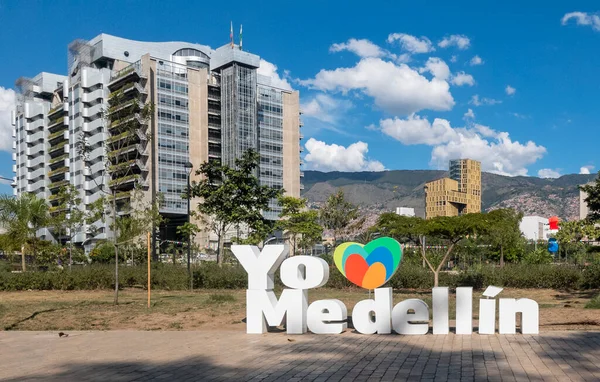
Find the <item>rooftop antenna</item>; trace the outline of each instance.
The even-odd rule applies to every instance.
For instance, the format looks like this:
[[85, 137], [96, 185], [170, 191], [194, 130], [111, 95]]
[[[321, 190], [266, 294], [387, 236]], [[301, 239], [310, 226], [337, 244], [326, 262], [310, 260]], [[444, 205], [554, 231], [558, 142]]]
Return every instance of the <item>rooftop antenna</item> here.
[[242, 24], [240, 24], [239, 42], [239, 49], [242, 50], [243, 50], [242, 41]]
[[234, 48], [233, 31], [233, 24], [231, 20], [230, 29], [230, 44], [232, 49]]

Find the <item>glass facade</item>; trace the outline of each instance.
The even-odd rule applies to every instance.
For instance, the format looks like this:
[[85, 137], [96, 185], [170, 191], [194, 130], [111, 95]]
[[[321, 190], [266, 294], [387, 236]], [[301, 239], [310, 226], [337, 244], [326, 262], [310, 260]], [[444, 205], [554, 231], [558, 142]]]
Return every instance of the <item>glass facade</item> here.
[[[279, 189], [283, 189], [283, 114], [282, 93], [280, 90], [268, 86], [258, 85], [258, 127], [259, 135], [260, 171], [259, 178], [262, 185], [266, 185], [273, 188]], [[270, 205], [271, 211], [264, 212], [265, 218], [272, 220], [278, 219], [281, 209], [277, 204], [277, 200], [271, 200]]]
[[156, 102], [157, 114], [158, 174], [158, 190], [164, 197], [164, 202], [160, 212], [171, 213], [187, 213], [187, 201], [183, 200], [181, 196], [187, 186], [187, 178], [188, 174], [185, 165], [189, 159], [189, 121], [187, 69], [184, 65], [168, 62], [157, 65], [157, 98]]
[[235, 159], [241, 157], [243, 153], [249, 149], [257, 150], [258, 139], [257, 124], [257, 80], [256, 69], [234, 63], [221, 71], [221, 111], [222, 133], [222, 163], [230, 166], [235, 163]]

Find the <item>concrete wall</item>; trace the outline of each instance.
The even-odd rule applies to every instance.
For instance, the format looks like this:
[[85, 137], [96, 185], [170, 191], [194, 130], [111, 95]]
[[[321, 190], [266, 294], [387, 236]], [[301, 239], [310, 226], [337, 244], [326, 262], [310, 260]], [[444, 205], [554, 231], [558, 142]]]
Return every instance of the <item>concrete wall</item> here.
[[[200, 176], [194, 174], [201, 164], [208, 161], [208, 71], [205, 69], [196, 70], [192, 69], [188, 69], [188, 87], [189, 115], [190, 119], [189, 126], [189, 153], [190, 161], [193, 165], [193, 170], [191, 176], [191, 181], [200, 181]], [[203, 248], [209, 246], [209, 233], [205, 231], [205, 224], [199, 218], [192, 218], [191, 222], [197, 225], [204, 230], [195, 237], [196, 244]], [[191, 201], [191, 209], [195, 210], [200, 198], [193, 198]]]
[[287, 196], [300, 197], [300, 138], [299, 125], [300, 121], [299, 116], [299, 92], [295, 91], [289, 93], [284, 91], [283, 96], [283, 186]]

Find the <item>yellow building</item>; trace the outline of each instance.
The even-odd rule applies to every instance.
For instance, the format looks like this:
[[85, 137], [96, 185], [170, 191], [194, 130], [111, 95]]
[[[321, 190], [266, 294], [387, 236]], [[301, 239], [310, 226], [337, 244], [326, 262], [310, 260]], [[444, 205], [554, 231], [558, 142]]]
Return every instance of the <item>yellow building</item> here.
[[469, 159], [459, 159], [450, 161], [450, 177], [440, 179], [426, 183], [425, 188], [426, 199], [425, 202], [425, 217], [427, 219], [439, 216], [456, 216], [469, 213], [476, 213], [481, 212], [481, 166], [480, 162]]

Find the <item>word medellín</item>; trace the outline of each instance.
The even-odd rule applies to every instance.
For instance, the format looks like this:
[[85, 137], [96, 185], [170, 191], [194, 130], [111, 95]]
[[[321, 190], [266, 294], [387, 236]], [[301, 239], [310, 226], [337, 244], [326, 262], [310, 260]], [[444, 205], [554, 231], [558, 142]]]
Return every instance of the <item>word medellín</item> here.
[[[308, 290], [324, 286], [329, 279], [329, 265], [321, 258], [309, 256], [296, 256], [285, 259], [288, 252], [287, 245], [266, 245], [261, 252], [257, 247], [248, 245], [234, 245], [230, 248], [248, 274], [247, 305], [247, 333], [259, 334], [267, 331], [268, 326], [280, 326], [285, 321], [288, 334], [303, 334], [309, 330], [316, 334], [341, 334], [347, 327], [347, 308], [342, 301], [335, 299], [318, 300], [308, 305]], [[357, 302], [352, 311], [352, 325], [361, 334], [389, 334], [393, 331], [400, 334], [414, 335], [425, 334], [429, 331], [429, 306], [421, 299], [407, 299], [393, 306], [392, 288], [375, 288], [374, 299], [367, 299]], [[499, 334], [512, 334], [516, 333], [516, 313], [522, 313], [521, 325], [523, 334], [537, 334], [539, 330], [539, 308], [537, 302], [526, 298], [519, 299], [503, 298], [499, 300]], [[472, 334], [473, 327], [472, 287], [458, 287], [456, 291], [456, 334]], [[447, 334], [449, 330], [449, 292], [447, 287], [432, 288], [433, 334]], [[496, 299], [481, 299], [479, 313], [479, 334], [494, 334], [496, 326]], [[278, 300], [274, 292], [274, 273], [280, 267], [281, 280], [286, 286]]]

